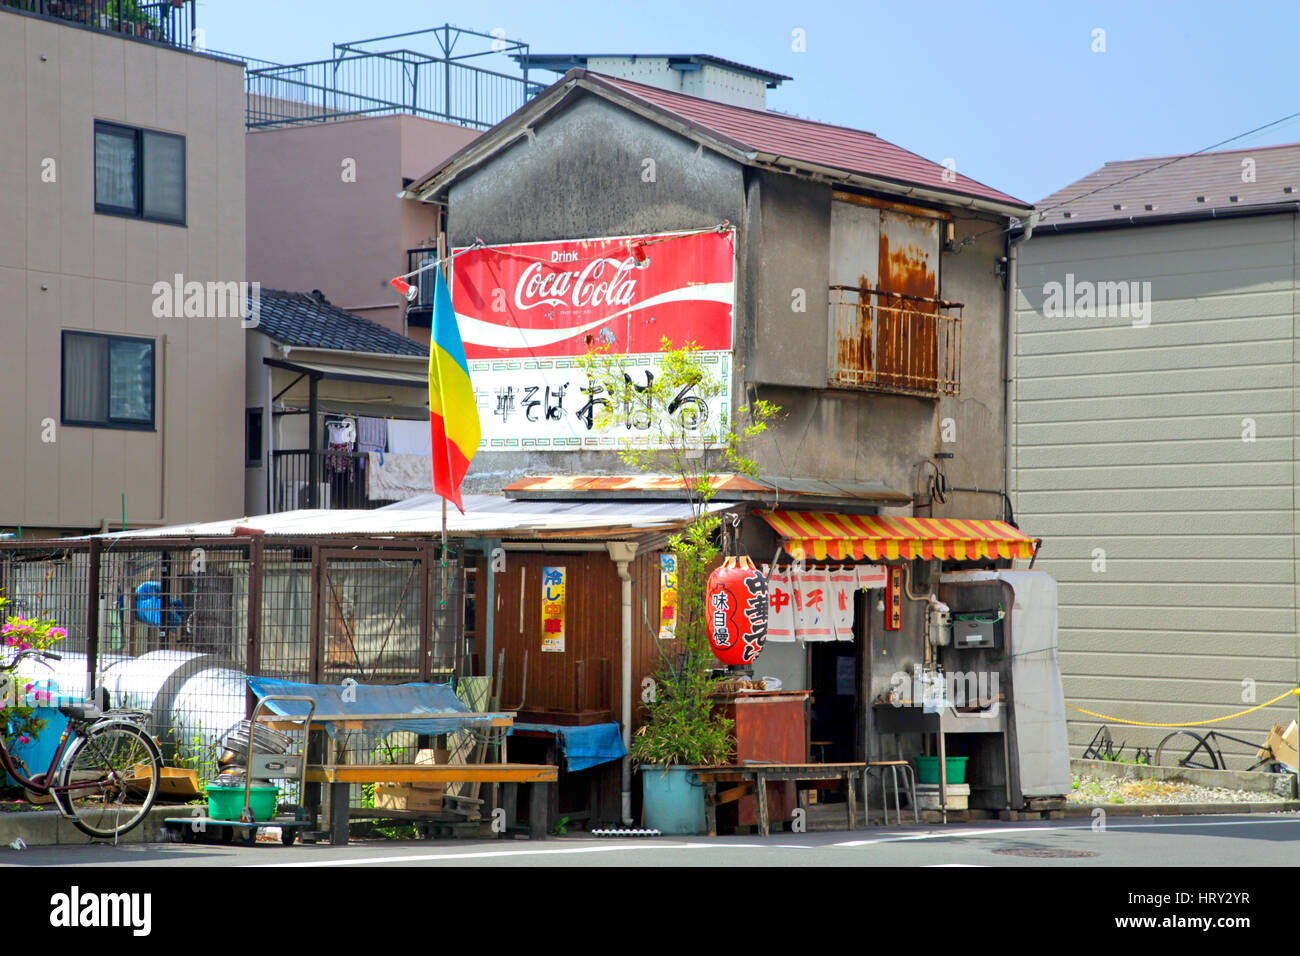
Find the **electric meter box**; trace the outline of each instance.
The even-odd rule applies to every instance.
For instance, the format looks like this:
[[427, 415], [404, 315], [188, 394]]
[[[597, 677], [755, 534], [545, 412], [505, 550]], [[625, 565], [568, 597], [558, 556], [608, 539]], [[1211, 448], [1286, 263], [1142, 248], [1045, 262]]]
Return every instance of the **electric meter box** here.
[[953, 615], [952, 627], [953, 635], [952, 646], [956, 648], [994, 648], [1002, 646], [1003, 622], [996, 609], [985, 612], [958, 614]]

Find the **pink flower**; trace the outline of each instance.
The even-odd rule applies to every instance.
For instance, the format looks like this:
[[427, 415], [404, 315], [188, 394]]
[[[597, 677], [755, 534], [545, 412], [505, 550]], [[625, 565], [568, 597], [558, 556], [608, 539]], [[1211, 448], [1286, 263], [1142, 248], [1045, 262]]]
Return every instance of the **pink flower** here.
[[30, 738], [24, 734], [19, 736], [18, 741], [21, 744], [26, 744], [30, 743]]
[[30, 692], [35, 685], [30, 683], [27, 683], [24, 689], [24, 692]]
[[51, 695], [49, 691], [37, 690], [33, 696], [38, 703], [43, 702], [49, 702], [51, 699]]
[[59, 627], [52, 627], [47, 633], [51, 639], [62, 639], [67, 637], [67, 633], [66, 629]]

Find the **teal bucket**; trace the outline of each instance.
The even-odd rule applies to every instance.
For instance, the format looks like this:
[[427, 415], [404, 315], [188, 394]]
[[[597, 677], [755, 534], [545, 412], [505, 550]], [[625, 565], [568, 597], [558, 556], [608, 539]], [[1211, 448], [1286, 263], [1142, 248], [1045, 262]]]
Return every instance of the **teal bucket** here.
[[[208, 796], [208, 814], [212, 819], [238, 821], [244, 805], [245, 788], [241, 786], [222, 786], [214, 784], [209, 784], [205, 786]], [[256, 823], [270, 820], [275, 816], [276, 804], [279, 788], [272, 785], [252, 785], [249, 795], [249, 805]]]
[[706, 833], [704, 787], [690, 775], [689, 768], [680, 766], [642, 766], [644, 827], [657, 830], [666, 835], [696, 835]]
[[[915, 756], [917, 775], [917, 782], [921, 784], [939, 784], [938, 756]], [[968, 758], [964, 756], [948, 756], [946, 760], [946, 784], [961, 784], [965, 782], [965, 771]]]

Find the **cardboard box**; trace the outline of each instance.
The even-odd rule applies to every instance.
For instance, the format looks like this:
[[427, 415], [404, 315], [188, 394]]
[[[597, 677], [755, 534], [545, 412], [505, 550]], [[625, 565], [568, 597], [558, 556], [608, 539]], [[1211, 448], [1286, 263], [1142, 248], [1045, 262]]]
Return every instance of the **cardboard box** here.
[[[443, 796], [447, 785], [442, 782], [414, 782], [410, 783], [382, 783], [375, 786], [375, 808], [383, 810], [398, 810], [440, 812], [443, 808]], [[420, 749], [413, 761], [415, 765], [447, 765], [450, 761], [450, 752], [444, 749]]]
[[1295, 770], [1298, 765], [1298, 739], [1297, 723], [1294, 719], [1284, 733], [1279, 725], [1274, 725], [1259, 754], [1263, 758], [1270, 749], [1274, 758]]
[[443, 808], [443, 800], [444, 784], [425, 784], [417, 788], [409, 784], [380, 783], [375, 786], [375, 808], [379, 810], [394, 810], [440, 812]]

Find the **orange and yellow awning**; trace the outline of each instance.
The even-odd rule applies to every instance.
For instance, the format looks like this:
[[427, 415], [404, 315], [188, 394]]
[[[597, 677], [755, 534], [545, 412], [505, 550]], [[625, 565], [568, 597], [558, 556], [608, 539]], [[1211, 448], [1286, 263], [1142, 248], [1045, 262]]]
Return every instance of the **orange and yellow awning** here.
[[782, 510], [758, 512], [784, 540], [784, 548], [793, 558], [818, 559], [951, 559], [955, 560], [1033, 558], [1036, 541], [1005, 522], [990, 520], [863, 515]]

